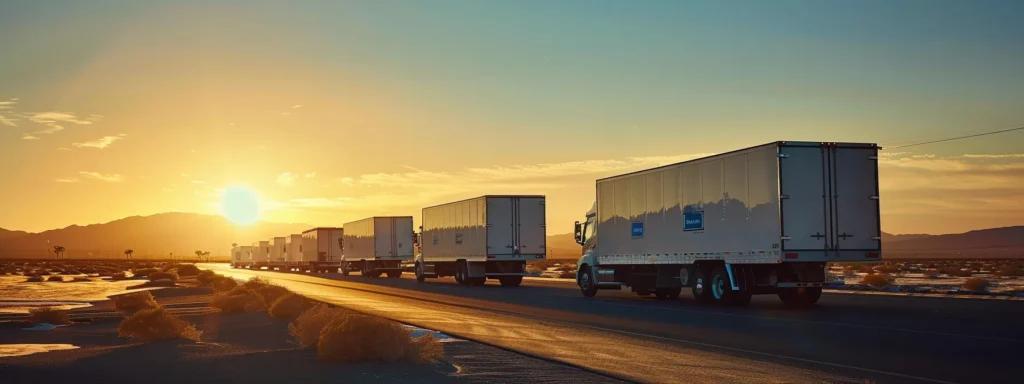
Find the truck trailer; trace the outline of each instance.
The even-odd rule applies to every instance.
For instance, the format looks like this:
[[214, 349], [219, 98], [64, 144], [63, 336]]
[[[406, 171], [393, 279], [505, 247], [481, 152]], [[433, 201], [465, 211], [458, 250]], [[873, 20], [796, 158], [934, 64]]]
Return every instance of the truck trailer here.
[[273, 237], [269, 239], [270, 245], [269, 255], [270, 265], [270, 269], [277, 269], [281, 270], [285, 269], [286, 264], [286, 260], [284, 251], [286, 239], [285, 237]]
[[285, 238], [284, 252], [285, 256], [285, 262], [288, 270], [293, 270], [304, 271], [305, 269], [302, 264], [302, 249], [303, 239], [301, 234], [291, 234]]
[[341, 246], [344, 232], [342, 228], [330, 227], [318, 227], [301, 232], [302, 242], [300, 267], [314, 273], [327, 272], [337, 272], [341, 265], [343, 258], [343, 254]]
[[786, 305], [811, 306], [819, 300], [823, 287], [842, 283], [828, 280], [825, 267], [828, 262], [878, 262], [881, 256], [877, 145], [851, 143], [778, 142], [647, 170], [596, 180], [596, 200], [584, 223], [576, 223], [575, 236], [584, 253], [577, 263], [576, 279], [583, 295], [591, 298], [601, 289], [621, 289], [624, 285], [639, 295], [654, 295], [662, 299], [676, 298], [683, 288], [690, 288], [697, 302], [708, 304], [746, 305], [753, 294], [777, 294]]
[[407, 262], [412, 260], [414, 256], [414, 241], [413, 220], [412, 216], [392, 217], [372, 217], [344, 224], [342, 273], [346, 275], [353, 271], [359, 270], [363, 276], [378, 277], [385, 272], [389, 278], [399, 278], [402, 273], [402, 262]]
[[231, 267], [235, 268], [244, 267], [249, 265], [252, 261], [251, 251], [253, 247], [251, 246], [237, 246], [232, 249]]
[[483, 285], [488, 278], [499, 280], [502, 286], [519, 286], [525, 274], [526, 261], [544, 260], [546, 256], [545, 197], [530, 195], [490, 195], [426, 208], [422, 209], [422, 223], [419, 244], [421, 252], [415, 260], [414, 269], [418, 282], [430, 277], [454, 276], [458, 283], [469, 285]]
[[270, 253], [270, 241], [258, 241], [252, 243], [251, 263], [248, 265], [252, 269], [259, 269], [263, 267], [270, 267], [270, 261], [269, 257]]

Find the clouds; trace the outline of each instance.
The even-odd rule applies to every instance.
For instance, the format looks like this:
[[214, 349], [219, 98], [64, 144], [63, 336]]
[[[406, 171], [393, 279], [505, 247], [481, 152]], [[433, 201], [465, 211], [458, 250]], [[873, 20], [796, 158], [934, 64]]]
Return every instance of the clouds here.
[[95, 140], [79, 143], [73, 143], [72, 146], [80, 148], [86, 147], [102, 149], [106, 148], [111, 145], [115, 142], [124, 138], [123, 136], [105, 136]]
[[16, 107], [19, 100], [18, 98], [14, 98], [4, 101], [0, 101], [0, 124], [12, 127], [17, 127], [16, 119], [13, 110]]
[[284, 172], [277, 176], [276, 183], [283, 186], [289, 186], [293, 185], [296, 179], [296, 175], [295, 175], [290, 172]]
[[83, 125], [92, 125], [93, 121], [97, 121], [103, 117], [100, 115], [91, 115], [90, 118], [80, 119], [74, 113], [64, 112], [42, 112], [27, 114], [27, 118], [31, 121], [42, 124], [50, 124], [58, 122], [69, 123]]
[[36, 136], [34, 136], [30, 134], [23, 134], [22, 139], [25, 140], [39, 140], [40, 138]]
[[123, 182], [125, 179], [125, 177], [119, 174], [106, 174], [95, 172], [82, 171], [78, 173], [83, 177], [90, 179], [108, 182]]
[[76, 183], [80, 181], [78, 178], [58, 178], [53, 181], [60, 183]]

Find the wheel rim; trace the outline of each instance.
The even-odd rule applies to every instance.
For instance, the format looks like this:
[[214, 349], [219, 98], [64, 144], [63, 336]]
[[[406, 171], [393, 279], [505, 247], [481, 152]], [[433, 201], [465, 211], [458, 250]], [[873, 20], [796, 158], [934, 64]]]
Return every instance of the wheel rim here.
[[714, 276], [712, 286], [712, 293], [716, 299], [721, 299], [723, 295], [725, 289], [724, 280], [719, 276]]
[[589, 288], [590, 284], [590, 277], [588, 273], [582, 273], [580, 279], [580, 284], [581, 288], [585, 291], [591, 289]]
[[416, 266], [416, 273], [417, 277], [419, 277], [423, 276], [423, 271], [422, 264], [417, 263]]
[[698, 295], [702, 295], [704, 292], [704, 285], [703, 278], [698, 278], [696, 279], [694, 287], [695, 291]]

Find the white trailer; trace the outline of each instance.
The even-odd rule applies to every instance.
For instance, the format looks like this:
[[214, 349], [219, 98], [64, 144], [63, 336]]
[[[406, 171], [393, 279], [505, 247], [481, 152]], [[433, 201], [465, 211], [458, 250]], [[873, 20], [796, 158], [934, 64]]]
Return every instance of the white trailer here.
[[270, 244], [269, 257], [271, 269], [283, 269], [285, 266], [286, 256], [284, 250], [286, 239], [285, 237], [273, 237], [269, 239]]
[[640, 295], [654, 294], [661, 298], [676, 298], [683, 287], [690, 287], [697, 302], [745, 305], [753, 294], [776, 294], [788, 305], [813, 305], [820, 298], [822, 287], [838, 283], [828, 281], [825, 269], [826, 262], [879, 261], [881, 254], [877, 154], [877, 144], [798, 142], [776, 142], [760, 146], [638, 172], [596, 180], [596, 201], [584, 224], [576, 223], [576, 236], [584, 251], [575, 274], [583, 296], [594, 296], [598, 289], [619, 289], [626, 285]]
[[341, 266], [343, 258], [343, 254], [341, 245], [343, 240], [343, 229], [334, 227], [318, 227], [304, 231], [301, 235], [302, 243], [300, 269], [305, 269], [311, 272], [336, 272]]
[[350, 271], [359, 270], [363, 276], [378, 277], [384, 272], [391, 278], [399, 278], [402, 273], [402, 261], [412, 261], [414, 254], [414, 241], [413, 220], [412, 216], [392, 217], [373, 217], [344, 224], [342, 273], [347, 275]]
[[270, 264], [270, 241], [258, 241], [252, 243], [253, 250], [252, 251], [252, 260], [249, 266], [252, 269], [259, 269], [265, 266], [269, 268]]
[[299, 269], [302, 259], [302, 251], [303, 239], [301, 234], [291, 234], [285, 238], [284, 252], [285, 256], [285, 262], [288, 269]]
[[459, 284], [482, 285], [489, 278], [499, 280], [502, 286], [517, 286], [521, 284], [525, 271], [526, 261], [543, 260], [546, 256], [545, 197], [532, 195], [489, 195], [431, 207], [423, 208], [420, 240], [421, 254], [417, 256], [414, 268], [418, 282], [428, 277], [454, 276]]

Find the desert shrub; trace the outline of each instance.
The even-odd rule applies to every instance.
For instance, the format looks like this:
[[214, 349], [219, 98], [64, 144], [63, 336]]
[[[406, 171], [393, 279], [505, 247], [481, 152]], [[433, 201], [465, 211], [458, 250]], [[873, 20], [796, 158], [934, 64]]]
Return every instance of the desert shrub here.
[[246, 288], [245, 286], [236, 286], [236, 287], [228, 291], [226, 294], [230, 296], [239, 295], [243, 295], [251, 293], [254, 293], [254, 291]]
[[82, 276], [77, 276], [72, 279], [72, 282], [89, 282], [93, 280], [89, 278]]
[[859, 264], [855, 266], [855, 267], [858, 272], [865, 273], [871, 273], [875, 270], [873, 270], [873, 265], [869, 264]]
[[111, 275], [111, 280], [116, 281], [124, 280], [127, 279], [127, 275], [123, 272], [119, 272]]
[[[338, 362], [371, 362], [376, 361], [391, 362], [406, 361], [415, 362], [432, 361], [440, 355], [440, 345], [432, 335], [423, 336], [414, 340], [409, 330], [396, 323], [379, 317], [357, 314], [347, 314], [336, 317], [324, 327], [320, 334], [317, 345], [318, 357], [321, 361]], [[430, 338], [438, 345], [431, 345]]]
[[948, 267], [941, 269], [941, 272], [950, 276], [957, 277], [969, 277], [973, 274], [971, 271], [962, 269], [959, 267]]
[[296, 318], [314, 305], [306, 298], [292, 293], [287, 293], [275, 301], [273, 303], [269, 308], [269, 315], [276, 318], [292, 320]]
[[40, 276], [31, 276], [25, 281], [28, 282], [40, 282], [44, 281], [44, 278]]
[[300, 347], [305, 348], [311, 348], [316, 347], [318, 342], [321, 331], [335, 318], [341, 316], [344, 312], [340, 309], [328, 307], [327, 305], [320, 304], [304, 312], [293, 322], [289, 326], [289, 332], [296, 340]]
[[257, 312], [265, 310], [266, 306], [261, 297], [257, 294], [247, 290], [240, 294], [217, 294], [212, 299], [210, 305], [214, 308], [220, 309], [222, 313], [229, 314], [252, 312]]
[[54, 275], [53, 276], [49, 276], [47, 279], [47, 281], [52, 282], [63, 282], [63, 278], [62, 276]]
[[199, 268], [192, 264], [185, 264], [179, 265], [176, 269], [178, 275], [183, 277], [196, 276], [202, 271]]
[[169, 280], [174, 281], [178, 280], [178, 274], [173, 270], [169, 271], [163, 271], [150, 273], [147, 277], [150, 281], [165, 280]]
[[994, 272], [995, 276], [1008, 277], [1017, 277], [1024, 276], [1024, 270], [1014, 265], [1001, 265], [996, 268]]
[[260, 277], [254, 276], [244, 283], [242, 284], [245, 288], [253, 290], [257, 290], [262, 287], [270, 285], [268, 281]]
[[985, 292], [989, 288], [991, 284], [988, 280], [981, 278], [974, 277], [966, 280], [963, 285], [962, 288], [969, 291], [976, 292]]
[[230, 291], [238, 286], [234, 279], [229, 278], [221, 276], [218, 276], [213, 282], [213, 289], [218, 292]]
[[55, 324], [67, 324], [69, 321], [69, 317], [67, 311], [58, 309], [51, 307], [39, 307], [30, 309], [29, 314], [29, 321], [34, 324], [44, 323]]
[[895, 280], [891, 276], [884, 274], [869, 273], [862, 277], [861, 285], [863, 284], [878, 288], [884, 287], [892, 284]]
[[208, 285], [213, 283], [217, 279], [218, 275], [214, 272], [210, 270], [203, 270], [196, 275], [196, 279], [200, 284], [204, 285]]
[[886, 264], [884, 265], [879, 265], [875, 267], [874, 266], [874, 271], [880, 273], [894, 274], [900, 271], [900, 267], [893, 265]]
[[274, 303], [277, 299], [291, 292], [286, 289], [286, 288], [274, 285], [267, 285], [258, 289], [257, 292], [263, 299], [267, 303]]
[[558, 277], [559, 278], [575, 278], [575, 272], [573, 271], [560, 271]]
[[133, 271], [133, 275], [136, 277], [146, 277], [152, 273], [160, 272], [160, 270], [155, 268], [144, 268], [140, 269], [137, 269]]
[[167, 272], [178, 268], [182, 264], [172, 263], [167, 263], [162, 266], [158, 268], [161, 270]]
[[115, 309], [121, 311], [134, 313], [140, 310], [154, 308], [159, 306], [155, 299], [149, 291], [142, 291], [113, 297]]
[[119, 337], [132, 338], [148, 342], [181, 338], [185, 338], [197, 341], [201, 340], [201, 331], [197, 330], [194, 325], [179, 318], [162, 307], [153, 308], [140, 310], [129, 316], [118, 325]]

